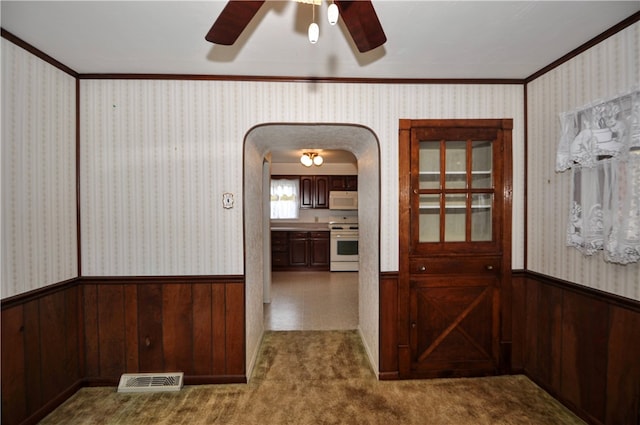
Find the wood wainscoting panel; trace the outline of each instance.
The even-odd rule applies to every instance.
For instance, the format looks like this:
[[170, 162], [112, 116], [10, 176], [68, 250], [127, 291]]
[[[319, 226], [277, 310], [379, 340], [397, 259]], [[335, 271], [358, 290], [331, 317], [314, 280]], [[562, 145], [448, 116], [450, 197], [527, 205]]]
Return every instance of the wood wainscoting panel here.
[[[137, 295], [138, 311], [138, 318], [137, 325], [138, 329], [139, 355], [139, 369], [137, 372], [147, 373], [154, 372], [165, 372], [163, 346], [163, 285], [160, 283], [141, 283], [138, 287]], [[109, 371], [101, 371], [102, 376], [114, 379], [119, 378], [120, 373], [113, 374], [109, 374]], [[124, 365], [120, 365], [120, 371], [125, 370]], [[136, 284], [134, 281], [126, 285]]]
[[163, 352], [172, 354], [164, 356], [164, 370], [169, 371], [180, 371], [189, 376], [193, 374], [193, 304], [192, 289], [194, 285], [178, 283], [165, 284], [162, 289], [163, 301], [162, 330]]
[[27, 390], [25, 376], [25, 349], [24, 336], [25, 332], [24, 317], [24, 308], [21, 304], [1, 311], [1, 341], [2, 351], [1, 364], [2, 378], [1, 382], [2, 400], [2, 424], [19, 424], [27, 415], [27, 403], [26, 396]]
[[116, 385], [122, 373], [183, 371], [186, 384], [245, 383], [244, 276], [189, 276], [185, 277], [141, 277], [79, 278], [2, 301], [1, 359], [2, 425], [36, 423], [69, 397], [83, 385]]
[[514, 366], [521, 364], [521, 370], [539, 385], [589, 423], [594, 424], [640, 424], [640, 302], [531, 272], [526, 272], [513, 280], [513, 356]]
[[225, 339], [226, 351], [225, 355], [226, 361], [226, 376], [243, 376], [245, 373], [245, 352], [244, 348], [245, 338], [244, 307], [245, 303], [244, 294], [244, 284], [238, 283], [227, 283], [225, 286]]
[[562, 326], [561, 387], [560, 392], [568, 402], [584, 410], [600, 422], [604, 424], [607, 362], [602, 359], [607, 359], [608, 343], [608, 307], [607, 303], [592, 297], [564, 290], [562, 310]]
[[208, 376], [214, 374], [212, 366], [216, 363], [213, 357], [213, 342], [216, 337], [212, 338], [214, 328], [213, 323], [212, 292], [212, 285], [193, 285], [192, 291], [193, 301], [192, 319], [193, 331], [193, 375]]
[[381, 274], [379, 281], [380, 283], [380, 343], [380, 365], [379, 376], [381, 380], [392, 379], [398, 379], [399, 375], [398, 350], [398, 273], [393, 273], [387, 272]]
[[124, 289], [123, 285], [100, 285], [97, 289], [96, 309], [97, 313], [97, 328], [95, 332], [98, 338], [98, 354], [100, 374], [104, 376], [116, 376], [122, 373], [122, 366], [125, 362], [125, 339], [123, 335], [128, 324], [125, 322], [124, 307]]
[[551, 286], [539, 285], [533, 285], [528, 282], [526, 292], [527, 302], [525, 310], [526, 320], [525, 343], [527, 347], [524, 351], [524, 362], [527, 373], [537, 380], [543, 382], [554, 391], [560, 391], [562, 332], [562, 300], [563, 292], [559, 289]]
[[40, 290], [19, 299], [13, 299], [7, 303], [3, 301], [1, 318], [2, 328], [1, 344], [2, 350], [2, 416], [1, 423], [7, 425], [29, 423], [35, 423], [41, 419], [51, 410], [61, 403], [81, 386], [83, 358], [80, 293], [75, 281], [69, 281], [68, 283], [50, 290]]
[[122, 373], [149, 372], [184, 372], [186, 383], [204, 383], [245, 382], [244, 329], [244, 281], [242, 277], [197, 277], [141, 277], [83, 278], [84, 297], [85, 338], [87, 347], [86, 374], [89, 383], [97, 385], [117, 383]]
[[609, 328], [608, 361], [607, 365], [606, 414], [605, 424], [640, 424], [640, 313], [615, 305], [610, 307]]

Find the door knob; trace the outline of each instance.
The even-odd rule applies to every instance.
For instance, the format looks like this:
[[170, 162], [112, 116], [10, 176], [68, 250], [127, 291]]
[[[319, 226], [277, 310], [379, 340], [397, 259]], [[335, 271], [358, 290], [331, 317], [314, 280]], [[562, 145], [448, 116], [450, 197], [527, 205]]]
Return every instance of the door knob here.
[[416, 322], [412, 322], [411, 324], [411, 328], [414, 329], [418, 326], [417, 325]]
[[488, 270], [493, 270], [494, 266], [493, 268], [493, 265], [487, 265], [486, 268]]
[[422, 265], [421, 267], [420, 265], [419, 271], [423, 272], [426, 271], [426, 266]]

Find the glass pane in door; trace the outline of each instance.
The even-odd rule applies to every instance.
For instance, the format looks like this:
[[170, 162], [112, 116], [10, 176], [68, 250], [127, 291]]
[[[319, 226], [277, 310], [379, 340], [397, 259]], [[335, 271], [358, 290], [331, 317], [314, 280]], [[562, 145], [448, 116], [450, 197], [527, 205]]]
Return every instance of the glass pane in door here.
[[466, 194], [449, 194], [445, 196], [445, 242], [457, 242], [466, 240]]
[[446, 141], [445, 162], [445, 187], [448, 189], [462, 189], [466, 188], [466, 141]]
[[419, 145], [419, 189], [440, 189], [440, 141], [422, 141]]
[[492, 142], [488, 141], [472, 141], [472, 188], [491, 188], [493, 184], [492, 161]]
[[439, 242], [440, 238], [440, 195], [434, 194], [427, 195], [420, 195], [419, 200], [419, 235], [418, 233], [419, 242]]
[[472, 194], [471, 217], [471, 241], [492, 241], [492, 216], [493, 194]]

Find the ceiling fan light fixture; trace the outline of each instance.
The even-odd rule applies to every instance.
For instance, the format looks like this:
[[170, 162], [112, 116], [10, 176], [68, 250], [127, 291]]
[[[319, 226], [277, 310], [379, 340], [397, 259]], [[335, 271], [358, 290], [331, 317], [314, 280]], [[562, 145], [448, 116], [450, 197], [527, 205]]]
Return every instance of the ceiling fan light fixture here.
[[336, 4], [332, 2], [329, 6], [327, 15], [329, 24], [332, 25], [336, 25], [337, 21], [338, 21], [339, 13], [338, 8]]
[[310, 43], [312, 44], [316, 44], [319, 38], [319, 25], [314, 22], [312, 22], [309, 27], [308, 30], [308, 38]]

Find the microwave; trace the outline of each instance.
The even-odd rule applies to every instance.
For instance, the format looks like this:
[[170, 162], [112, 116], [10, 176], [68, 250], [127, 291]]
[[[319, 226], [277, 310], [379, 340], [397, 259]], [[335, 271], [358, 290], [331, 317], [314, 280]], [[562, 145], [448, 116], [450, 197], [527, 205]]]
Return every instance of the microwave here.
[[358, 191], [329, 191], [329, 209], [334, 210], [358, 210]]

